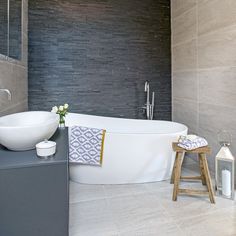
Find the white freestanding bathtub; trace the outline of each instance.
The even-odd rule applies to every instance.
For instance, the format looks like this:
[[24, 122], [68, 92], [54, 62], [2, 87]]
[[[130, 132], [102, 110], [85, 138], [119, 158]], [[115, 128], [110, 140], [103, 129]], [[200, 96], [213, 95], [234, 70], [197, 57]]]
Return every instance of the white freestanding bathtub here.
[[103, 163], [101, 167], [75, 164], [70, 164], [70, 177], [72, 181], [89, 184], [115, 184], [138, 183], [151, 182], [165, 180], [170, 178], [171, 173], [174, 160], [174, 153], [172, 150], [172, 142], [177, 141], [179, 135], [187, 134], [187, 128], [185, 125], [173, 122], [154, 120], [142, 120], [115, 118], [69, 113], [66, 117], [66, 126], [72, 126], [77, 125], [89, 127], [106, 129], [106, 133], [104, 145]]

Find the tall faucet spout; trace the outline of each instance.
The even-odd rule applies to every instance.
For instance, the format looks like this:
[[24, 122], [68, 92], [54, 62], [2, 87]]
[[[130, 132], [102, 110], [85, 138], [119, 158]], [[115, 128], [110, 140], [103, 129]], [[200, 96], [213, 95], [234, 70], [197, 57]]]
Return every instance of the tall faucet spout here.
[[149, 83], [147, 80], [145, 83], [145, 87], [144, 91], [147, 93], [146, 100], [146, 114], [148, 120], [150, 117], [150, 102], [149, 87]]
[[151, 121], [153, 119], [154, 113], [155, 99], [155, 92], [152, 92], [152, 97], [151, 110]]
[[155, 94], [156, 93], [152, 92], [152, 100], [150, 103], [150, 91], [149, 82], [147, 81], [146, 80], [144, 90], [147, 94], [146, 95], [146, 103], [144, 107], [142, 108], [146, 110], [146, 117], [148, 120], [152, 120], [154, 115], [154, 106]]

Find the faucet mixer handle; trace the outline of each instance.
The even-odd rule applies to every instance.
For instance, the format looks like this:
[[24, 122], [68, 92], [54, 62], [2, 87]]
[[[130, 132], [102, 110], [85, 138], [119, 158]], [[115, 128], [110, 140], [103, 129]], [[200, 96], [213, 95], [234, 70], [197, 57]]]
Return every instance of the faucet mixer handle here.
[[12, 96], [10, 91], [7, 89], [1, 89], [0, 87], [0, 91], [5, 92], [6, 92], [8, 96], [8, 100], [12, 101], [10, 100], [12, 100]]
[[138, 108], [139, 112], [141, 112], [143, 114], [147, 113], [146, 112], [147, 107], [145, 106], [140, 107]]

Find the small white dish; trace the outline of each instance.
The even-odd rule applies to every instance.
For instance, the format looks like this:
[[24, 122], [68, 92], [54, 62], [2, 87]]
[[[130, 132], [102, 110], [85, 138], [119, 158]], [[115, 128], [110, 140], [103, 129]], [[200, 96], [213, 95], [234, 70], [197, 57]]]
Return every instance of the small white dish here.
[[55, 154], [56, 150], [56, 142], [45, 140], [41, 142], [37, 144], [36, 143], [36, 148], [37, 156], [41, 158], [45, 158], [46, 159], [51, 157]]

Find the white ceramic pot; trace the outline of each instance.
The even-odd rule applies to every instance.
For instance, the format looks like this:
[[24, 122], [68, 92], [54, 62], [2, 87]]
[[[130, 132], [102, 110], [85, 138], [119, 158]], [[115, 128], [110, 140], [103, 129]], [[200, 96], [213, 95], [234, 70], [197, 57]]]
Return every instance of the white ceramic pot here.
[[56, 151], [56, 142], [46, 140], [37, 144], [36, 145], [36, 151], [38, 156], [42, 158], [46, 158], [50, 157], [54, 155]]

